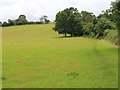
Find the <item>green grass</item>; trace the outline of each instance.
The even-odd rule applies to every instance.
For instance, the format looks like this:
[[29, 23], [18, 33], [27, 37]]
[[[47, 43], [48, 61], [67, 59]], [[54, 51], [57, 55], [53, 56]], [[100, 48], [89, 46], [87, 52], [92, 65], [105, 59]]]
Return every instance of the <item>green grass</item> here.
[[19, 26], [7, 27], [3, 28], [3, 82], [3, 88], [114, 88], [118, 87], [118, 52], [117, 47], [116, 47], [110, 43], [103, 40], [99, 40], [95, 39], [79, 37], [69, 38], [71, 37], [65, 38], [64, 38], [52, 30], [52, 27], [54, 27], [54, 24], [48, 24], [46, 25], [31, 25]]

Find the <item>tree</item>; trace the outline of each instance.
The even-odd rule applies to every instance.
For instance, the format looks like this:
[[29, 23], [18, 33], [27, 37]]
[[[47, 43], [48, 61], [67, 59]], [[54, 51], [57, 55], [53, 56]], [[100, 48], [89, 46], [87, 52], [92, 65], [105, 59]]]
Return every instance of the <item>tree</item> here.
[[115, 22], [119, 30], [120, 30], [120, 1], [116, 2], [118, 1], [114, 2], [113, 1], [111, 9], [114, 19]]
[[87, 23], [92, 22], [93, 23], [96, 18], [96, 17], [93, 13], [85, 11], [82, 11], [81, 14], [82, 19], [83, 23]]
[[46, 19], [45, 21], [45, 25], [46, 24], [50, 23], [50, 20]]
[[84, 31], [84, 35], [91, 36], [92, 36], [92, 35], [94, 32], [94, 24], [89, 22], [89, 23], [84, 24], [83, 27]]
[[72, 36], [77, 36], [82, 35], [82, 29], [81, 31], [82, 27], [80, 21], [81, 16], [80, 15], [80, 14], [77, 9], [78, 8], [69, 7], [71, 8], [68, 8], [64, 10], [57, 13], [55, 23], [56, 21], [54, 29], [56, 32], [57, 30], [59, 34], [64, 34], [66, 38], [67, 33], [68, 34], [70, 34], [72, 38]]
[[80, 21], [76, 21], [75, 27], [74, 31], [75, 29], [74, 34], [74, 36], [82, 36], [83, 34], [83, 27]]
[[45, 23], [44, 20], [43, 16], [40, 17], [40, 22], [43, 23]]
[[68, 16], [66, 12], [63, 11], [59, 12], [56, 16], [56, 21], [55, 19], [56, 22], [54, 30], [57, 31], [58, 31], [59, 34], [65, 34], [65, 38], [66, 37], [67, 31], [67, 20]]
[[84, 32], [84, 36], [85, 34], [87, 36], [92, 34], [93, 31], [94, 33], [94, 29], [93, 29], [96, 23], [96, 17], [93, 13], [85, 11], [82, 11], [81, 14], [81, 21], [83, 28]]
[[46, 25], [47, 24], [51, 21], [49, 19], [48, 21], [48, 16], [44, 15], [43, 17]]
[[80, 22], [80, 18], [76, 15], [72, 13], [71, 13], [67, 20], [68, 28], [67, 26], [68, 30], [68, 34], [71, 34], [71, 38], [73, 36], [81, 36], [83, 33], [82, 26]]
[[117, 2], [112, 3], [112, 11], [114, 18], [116, 24], [118, 29], [118, 47], [120, 47], [120, 1], [115, 1]]
[[70, 33], [72, 38], [73, 35], [75, 26], [75, 15], [72, 13], [71, 13], [67, 20], [68, 24], [69, 35]]
[[2, 22], [0, 20], [0, 28], [2, 26]]
[[21, 15], [18, 17], [19, 18], [15, 20], [16, 24], [19, 25], [23, 25], [28, 23], [28, 22], [25, 15]]
[[49, 19], [48, 21], [48, 16], [44, 15], [45, 16], [41, 16], [40, 21], [40, 22], [44, 24], [44, 23], [47, 24], [51, 21]]
[[19, 19], [25, 19], [26, 21], [26, 16], [25, 15], [21, 15], [20, 14]]
[[8, 22], [10, 26], [16, 25], [16, 24], [15, 20], [8, 19]]
[[3, 22], [2, 26], [4, 27], [9, 26], [9, 23], [5, 22]]
[[111, 22], [109, 19], [102, 17], [97, 19], [97, 23], [94, 28], [97, 35], [96, 37], [98, 38], [103, 36], [104, 35], [104, 31], [107, 29], [109, 29], [110, 30], [115, 28], [114, 22]]

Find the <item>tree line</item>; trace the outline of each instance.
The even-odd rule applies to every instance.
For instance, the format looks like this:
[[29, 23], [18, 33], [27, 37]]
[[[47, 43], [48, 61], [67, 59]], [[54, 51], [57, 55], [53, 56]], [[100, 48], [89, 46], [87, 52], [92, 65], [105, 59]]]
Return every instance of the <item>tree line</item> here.
[[2, 23], [1, 21], [0, 24], [0, 25], [4, 27], [9, 26], [21, 25], [30, 24], [46, 24], [50, 23], [50, 21], [46, 15], [40, 17], [40, 21], [35, 21], [37, 22], [30, 21], [30, 22], [27, 20], [25, 15], [21, 15], [17, 18], [19, 19], [11, 20], [13, 19], [8, 19], [8, 22], [6, 22], [6, 21]]
[[77, 8], [72, 7], [64, 9], [63, 11], [59, 11], [56, 16], [55, 25], [55, 26], [56, 27], [52, 28], [60, 34], [64, 34], [66, 38], [67, 34], [69, 34], [72, 36], [70, 37], [77, 36], [88, 36], [92, 37], [101, 38], [107, 35], [108, 31], [113, 30], [120, 30], [120, 1], [118, 2], [113, 2], [111, 3], [111, 7], [107, 10], [102, 12], [99, 16], [95, 16], [92, 12], [82, 11], [83, 12], [78, 12]]

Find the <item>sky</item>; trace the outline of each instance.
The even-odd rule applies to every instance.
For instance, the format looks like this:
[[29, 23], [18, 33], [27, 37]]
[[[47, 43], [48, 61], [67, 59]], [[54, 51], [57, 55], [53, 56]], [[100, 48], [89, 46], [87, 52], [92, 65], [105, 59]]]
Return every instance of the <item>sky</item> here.
[[9, 19], [16, 19], [20, 16], [19, 15], [23, 14], [27, 16], [27, 20], [30, 21], [39, 21], [39, 18], [43, 15], [47, 15], [48, 17], [51, 21], [55, 20], [55, 15], [60, 11], [66, 9], [64, 8], [74, 7], [78, 9], [79, 11], [80, 12], [84, 10], [89, 12], [93, 12], [96, 16], [100, 14], [102, 11], [110, 8], [111, 1], [116, 1], [114, 0], [0, 0], [0, 21], [7, 21]]

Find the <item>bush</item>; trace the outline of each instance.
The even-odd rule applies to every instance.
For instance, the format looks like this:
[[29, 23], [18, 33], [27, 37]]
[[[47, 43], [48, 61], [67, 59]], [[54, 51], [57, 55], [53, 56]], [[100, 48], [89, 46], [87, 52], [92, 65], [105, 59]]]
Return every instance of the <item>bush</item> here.
[[4, 27], [9, 26], [9, 23], [5, 22], [3, 22], [2, 26]]

